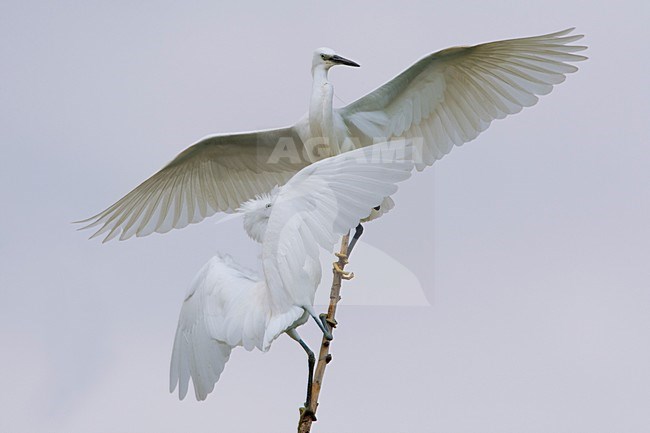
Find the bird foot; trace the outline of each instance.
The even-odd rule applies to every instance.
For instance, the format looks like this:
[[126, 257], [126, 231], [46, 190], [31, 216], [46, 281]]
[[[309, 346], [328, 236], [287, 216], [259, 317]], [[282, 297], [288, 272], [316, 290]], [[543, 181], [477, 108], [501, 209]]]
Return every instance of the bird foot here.
[[348, 264], [348, 256], [345, 254], [340, 253], [338, 252], [334, 252], [335, 256], [342, 260], [343, 263]]
[[332, 328], [336, 326], [336, 321], [334, 320], [328, 319], [327, 315], [326, 313], [322, 313], [319, 315], [319, 319], [322, 325], [323, 334], [326, 340], [330, 341], [333, 340], [332, 329]]
[[318, 316], [323, 324], [327, 324], [328, 325], [331, 331], [331, 328], [335, 328], [338, 324], [338, 322], [334, 319], [330, 319], [326, 313], [322, 313]]
[[299, 408], [300, 414], [300, 418], [309, 418], [313, 421], [317, 421], [317, 419], [313, 410], [309, 408], [307, 404], [304, 405], [306, 406]]
[[354, 277], [354, 273], [345, 271], [341, 268], [338, 262], [334, 262], [333, 265], [333, 269], [336, 273], [340, 274], [342, 279], [346, 280], [350, 280]]

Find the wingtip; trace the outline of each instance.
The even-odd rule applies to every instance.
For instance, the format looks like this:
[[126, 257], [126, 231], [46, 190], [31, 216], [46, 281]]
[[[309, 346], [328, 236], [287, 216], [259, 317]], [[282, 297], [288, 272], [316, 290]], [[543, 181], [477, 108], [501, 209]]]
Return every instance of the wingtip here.
[[[562, 30], [555, 32], [549, 34], [548, 36], [563, 36], [568, 34], [574, 31], [577, 28], [574, 26], [572, 27], [566, 28], [563, 30]], [[577, 36], [579, 35], [574, 35]]]
[[[79, 227], [75, 228], [75, 231], [81, 231], [86, 229], [88, 227], [86, 226], [81, 226], [83, 227]], [[71, 222], [71, 224], [77, 224], [80, 222]]]
[[86, 223], [90, 221], [91, 221], [97, 217], [95, 216], [84, 219], [70, 222], [73, 224], [81, 224]]
[[[578, 34], [567, 36], [571, 33], [576, 30], [576, 27], [570, 27], [562, 30], [530, 37], [530, 39], [536, 39], [541, 38], [545, 39], [552, 38], [559, 38], [563, 37], [574, 38], [571, 40], [577, 40], [582, 38], [585, 36], [582, 34]], [[528, 38], [523, 38], [526, 39]]]
[[[100, 231], [98, 231], [94, 233], [87, 239], [90, 240], [95, 239], [95, 238], [99, 237], [100, 233]], [[106, 240], [102, 241], [102, 243], [106, 242], [104, 241]]]

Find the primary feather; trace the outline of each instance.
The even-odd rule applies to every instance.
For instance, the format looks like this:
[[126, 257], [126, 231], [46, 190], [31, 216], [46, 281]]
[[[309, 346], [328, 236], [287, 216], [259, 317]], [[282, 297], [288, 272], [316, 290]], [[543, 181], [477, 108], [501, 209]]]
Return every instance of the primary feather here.
[[424, 159], [417, 164], [419, 170], [431, 164], [449, 152], [454, 145], [460, 145], [474, 139], [496, 119], [504, 118], [536, 103], [539, 95], [549, 94], [554, 86], [564, 81], [567, 74], [577, 72], [578, 68], [568, 63], [584, 60], [584, 56], [572, 53], [587, 48], [570, 44], [582, 38], [582, 35], [568, 35], [573, 29], [540, 36], [491, 42], [474, 46], [449, 48], [432, 54], [422, 59], [390, 81], [364, 97], [336, 111], [352, 134], [361, 140], [362, 145], [370, 144], [377, 137], [421, 138], [425, 146]]

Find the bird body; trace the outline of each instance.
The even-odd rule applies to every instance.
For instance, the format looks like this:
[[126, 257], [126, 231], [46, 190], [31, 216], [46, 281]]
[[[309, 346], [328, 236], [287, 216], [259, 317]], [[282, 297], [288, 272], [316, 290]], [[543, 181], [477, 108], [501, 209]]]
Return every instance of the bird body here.
[[536, 103], [539, 95], [547, 94], [577, 68], [570, 64], [587, 58], [574, 53], [587, 47], [571, 44], [583, 36], [571, 34], [573, 28], [551, 34], [445, 49], [426, 56], [374, 91], [341, 108], [333, 108], [333, 87], [327, 77], [328, 70], [335, 65], [359, 66], [325, 48], [317, 49], [312, 60], [313, 85], [308, 113], [293, 126], [277, 129], [206, 137], [188, 148], [160, 170], [106, 210], [84, 221], [88, 227], [99, 227], [92, 237], [106, 234], [104, 241], [117, 237], [122, 240], [155, 232], [161, 233], [197, 222], [219, 211], [234, 212], [243, 202], [286, 182], [301, 169], [324, 158], [382, 141], [402, 138], [421, 142], [423, 148], [415, 168], [422, 170], [447, 154], [455, 146], [473, 140], [495, 120], [504, 118]]
[[180, 399], [185, 397], [191, 377], [197, 399], [202, 400], [212, 391], [234, 347], [241, 346], [248, 350], [255, 348], [266, 352], [276, 337], [285, 332], [306, 347], [296, 330], [311, 316], [322, 325], [313, 308], [315, 293], [321, 279], [320, 248], [330, 251], [341, 235], [349, 231], [376, 206], [397, 190], [396, 184], [408, 178], [413, 168], [410, 142], [396, 142], [391, 145], [401, 148], [400, 157], [381, 158], [379, 144], [321, 160], [302, 169], [285, 184], [244, 203], [239, 210], [243, 215], [244, 228], [252, 239], [261, 243], [262, 276], [240, 266], [227, 256], [216, 256], [205, 265], [195, 278], [182, 306], [173, 349], [170, 373], [170, 388], [173, 392], [178, 383]]

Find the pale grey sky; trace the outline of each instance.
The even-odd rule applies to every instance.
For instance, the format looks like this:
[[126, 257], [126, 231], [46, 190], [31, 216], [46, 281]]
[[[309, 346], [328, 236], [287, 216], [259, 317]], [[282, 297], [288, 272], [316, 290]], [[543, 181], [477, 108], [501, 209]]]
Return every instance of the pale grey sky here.
[[[341, 106], [375, 88], [427, 53], [450, 46], [547, 33], [576, 25], [589, 49], [580, 70], [532, 108], [494, 124], [480, 136], [405, 183], [395, 197], [397, 209], [368, 226], [364, 241], [406, 266], [418, 280], [431, 306], [404, 307], [383, 298], [383, 306], [343, 306], [314, 432], [383, 432], [643, 433], [650, 425], [650, 285], [649, 116], [648, 5], [643, 2], [546, 1], [513, 3], [504, 1], [320, 3], [261, 2], [244, 4], [208, 2], [43, 2], [6, 0], [0, 7], [0, 136], [3, 152], [0, 188], [4, 204], [0, 219], [0, 337], [4, 343], [0, 360], [0, 432], [104, 433], [293, 431], [304, 394], [305, 358], [301, 348], [288, 338], [278, 339], [268, 354], [236, 350], [207, 402], [179, 401], [167, 392], [169, 358], [181, 300], [194, 274], [217, 251], [227, 252], [243, 263], [254, 264], [257, 251], [236, 220], [215, 225], [213, 220], [163, 235], [102, 245], [69, 223], [104, 209], [198, 138], [211, 133], [259, 129], [291, 124], [307, 110], [312, 49], [326, 45], [363, 65], [360, 69], [336, 68], [330, 74]], [[359, 290], [369, 290], [369, 271], [351, 261]], [[318, 329], [306, 325], [301, 332], [316, 347]], [[391, 270], [380, 266], [374, 279]]]

